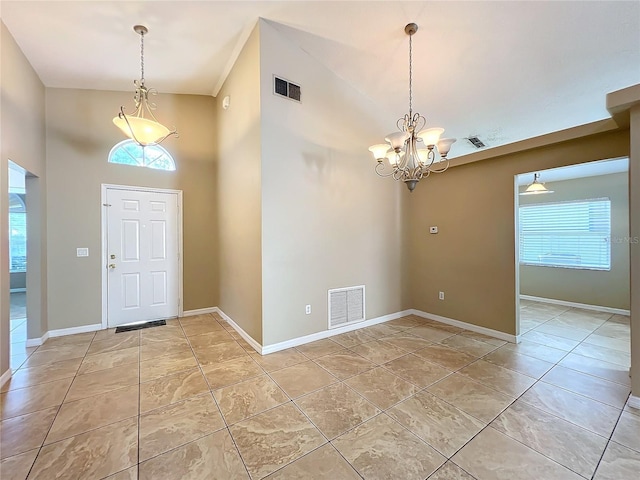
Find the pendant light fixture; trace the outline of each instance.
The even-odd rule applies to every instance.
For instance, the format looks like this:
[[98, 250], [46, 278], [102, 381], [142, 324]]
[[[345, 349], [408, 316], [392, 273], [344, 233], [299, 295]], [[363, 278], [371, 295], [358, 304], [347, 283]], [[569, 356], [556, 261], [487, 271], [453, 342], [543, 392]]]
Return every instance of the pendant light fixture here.
[[540, 174], [535, 172], [533, 182], [527, 186], [527, 188], [522, 192], [518, 195], [533, 195], [553, 193], [555, 192], [551, 190], [548, 190], [545, 186], [545, 184], [539, 181]]
[[160, 144], [167, 138], [171, 136], [178, 136], [175, 129], [171, 130], [158, 122], [153, 113], [157, 107], [155, 103], [149, 103], [149, 95], [157, 95], [157, 90], [146, 87], [144, 75], [144, 37], [148, 32], [147, 26], [139, 25], [134, 25], [133, 30], [140, 35], [140, 47], [141, 76], [140, 80], [133, 80], [136, 87], [134, 98], [135, 104], [135, 112], [131, 115], [126, 114], [122, 106], [118, 115], [113, 119], [113, 123], [127, 136], [141, 146]]
[[387, 143], [374, 145], [369, 148], [377, 162], [375, 170], [378, 175], [384, 177], [390, 176], [405, 183], [409, 190], [413, 191], [420, 179], [428, 177], [432, 173], [441, 173], [448, 169], [449, 163], [447, 155], [456, 139], [452, 138], [440, 138], [445, 129], [439, 128], [432, 128], [424, 129], [426, 122], [426, 118], [418, 113], [413, 113], [412, 106], [412, 36], [418, 31], [418, 25], [410, 22], [405, 28], [405, 32], [409, 37], [409, 113], [397, 121], [398, 132], [391, 133], [385, 139]]

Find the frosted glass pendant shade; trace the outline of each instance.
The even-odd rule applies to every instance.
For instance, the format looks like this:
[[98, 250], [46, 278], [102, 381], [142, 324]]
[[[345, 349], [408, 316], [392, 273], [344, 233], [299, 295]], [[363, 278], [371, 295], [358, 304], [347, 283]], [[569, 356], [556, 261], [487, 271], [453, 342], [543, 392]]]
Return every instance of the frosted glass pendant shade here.
[[422, 139], [422, 140], [426, 146], [435, 146], [438, 142], [441, 135], [445, 130], [442, 128], [431, 128], [420, 131], [417, 136]]
[[376, 160], [380, 160], [384, 159], [390, 147], [389, 144], [377, 144], [370, 147], [369, 146], [369, 151], [373, 153], [374, 157]]
[[115, 116], [113, 122], [125, 135], [143, 145], [148, 145], [155, 144], [161, 141], [171, 133], [170, 130], [161, 124], [152, 120], [135, 116], [127, 116], [126, 120], [120, 116]]
[[440, 155], [440, 156], [445, 157], [449, 152], [451, 148], [452, 144], [456, 142], [456, 138], [443, 138], [445, 139], [440, 139], [438, 143], [437, 144], [438, 151]]
[[407, 132], [396, 132], [390, 134], [385, 137], [385, 141], [389, 142], [394, 150], [401, 149], [404, 145], [405, 141], [408, 139], [409, 135]]

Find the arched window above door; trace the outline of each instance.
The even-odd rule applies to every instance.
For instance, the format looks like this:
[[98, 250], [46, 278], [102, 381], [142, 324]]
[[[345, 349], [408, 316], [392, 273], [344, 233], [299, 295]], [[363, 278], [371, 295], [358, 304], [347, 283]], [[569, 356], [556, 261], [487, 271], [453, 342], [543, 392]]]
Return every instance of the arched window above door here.
[[150, 145], [142, 147], [132, 140], [128, 139], [121, 142], [114, 146], [111, 150], [108, 157], [108, 162], [112, 163], [150, 168], [168, 171], [176, 171], [175, 161], [166, 149], [159, 145]]

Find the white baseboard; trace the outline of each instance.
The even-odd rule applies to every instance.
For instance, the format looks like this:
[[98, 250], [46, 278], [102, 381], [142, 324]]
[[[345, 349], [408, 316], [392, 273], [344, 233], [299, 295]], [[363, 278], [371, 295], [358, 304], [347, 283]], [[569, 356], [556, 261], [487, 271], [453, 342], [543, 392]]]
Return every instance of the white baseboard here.
[[629, 406], [633, 408], [640, 409], [640, 397], [639, 397], [631, 395], [630, 396], [627, 403], [628, 405]]
[[630, 310], [621, 309], [603, 306], [592, 305], [566, 301], [520, 294], [520, 299], [533, 301], [551, 304], [596, 311], [629, 316], [630, 314]]
[[397, 319], [410, 314], [409, 310], [386, 315], [329, 330], [320, 331], [315, 333], [262, 347], [261, 354], [264, 355], [326, 338], [362, 328], [386, 322], [392, 320]]
[[85, 325], [76, 327], [52, 330], [48, 332], [49, 337], [57, 337], [71, 335], [75, 334], [92, 332], [97, 331], [103, 329], [102, 324], [93, 324], [89, 325]]
[[513, 335], [476, 325], [445, 317], [416, 310], [409, 310], [410, 313], [424, 318], [440, 322], [449, 325], [454, 326], [493, 337], [505, 341], [512, 343], [520, 343], [520, 339], [518, 335]]
[[1, 387], [10, 379], [12, 375], [12, 372], [11, 367], [0, 376], [0, 387]]
[[50, 338], [90, 332], [91, 332], [103, 329], [102, 324], [94, 324], [90, 325], [86, 325], [61, 329], [51, 330], [45, 333], [42, 337], [33, 339], [26, 339], [26, 347], [34, 347], [39, 346], [46, 342], [46, 340]]
[[212, 313], [217, 313], [230, 324], [247, 343], [259, 353], [262, 354], [262, 346], [238, 325], [226, 314], [222, 310], [217, 307], [214, 307], [214, 312]]
[[26, 340], [26, 347], [36, 347], [41, 345], [50, 337], [50, 333], [49, 332], [45, 332], [43, 336], [39, 338], [29, 339]]
[[358, 329], [371, 326], [413, 314], [428, 319], [437, 321], [446, 324], [462, 328], [513, 343], [520, 343], [519, 336], [507, 334], [502, 332], [452, 319], [412, 309], [394, 313], [359, 322], [330, 330], [326, 330], [265, 346], [262, 346], [250, 336], [236, 323], [218, 307], [215, 307], [215, 311], [223, 318], [261, 355], [265, 355], [290, 348], [323, 339]]
[[183, 311], [182, 317], [184, 317], [200, 315], [219, 312], [218, 307], [206, 307], [208, 308], [195, 309], [191, 310]]

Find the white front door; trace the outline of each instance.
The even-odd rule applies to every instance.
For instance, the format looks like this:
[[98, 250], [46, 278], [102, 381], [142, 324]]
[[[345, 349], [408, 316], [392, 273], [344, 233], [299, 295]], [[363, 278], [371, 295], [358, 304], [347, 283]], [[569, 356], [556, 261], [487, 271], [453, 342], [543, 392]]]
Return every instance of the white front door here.
[[178, 243], [178, 192], [168, 193], [106, 188], [107, 293], [107, 325], [111, 327], [127, 323], [176, 317], [178, 313], [179, 282]]

